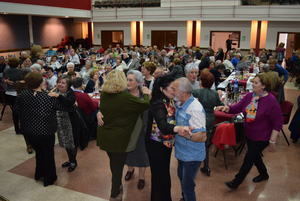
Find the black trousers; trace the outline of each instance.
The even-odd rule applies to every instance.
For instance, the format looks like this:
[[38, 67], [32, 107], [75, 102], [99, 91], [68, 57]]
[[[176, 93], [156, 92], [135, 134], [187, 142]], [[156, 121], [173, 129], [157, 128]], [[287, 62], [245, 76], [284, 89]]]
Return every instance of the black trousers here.
[[57, 179], [56, 170], [55, 164], [54, 153], [55, 135], [53, 134], [51, 135], [38, 135], [40, 136], [32, 135], [27, 135], [28, 138], [30, 143], [35, 151], [36, 155], [36, 160], [35, 179], [37, 180], [43, 177], [44, 179], [44, 184], [47, 183], [51, 183]]
[[172, 150], [172, 149], [167, 147], [162, 143], [151, 140], [150, 140], [146, 142], [146, 147], [149, 159], [150, 164], [151, 176], [151, 201], [172, 201], [171, 196], [171, 188], [170, 165], [170, 161]]
[[122, 180], [123, 170], [127, 156], [127, 154], [126, 152], [116, 153], [111, 152], [107, 152], [107, 154], [110, 160], [110, 168], [112, 175], [112, 182], [111, 193], [111, 197], [114, 198], [118, 196], [121, 190], [122, 184]]
[[253, 165], [255, 165], [260, 175], [268, 175], [268, 173], [265, 165], [262, 159], [262, 152], [269, 144], [269, 142], [267, 141], [254, 141], [247, 139], [247, 142], [248, 150], [246, 154], [242, 165], [238, 173], [235, 177], [234, 182], [239, 185], [240, 184], [241, 184], [251, 169]]
[[209, 168], [209, 149], [212, 143], [211, 142], [213, 133], [212, 129], [208, 129], [207, 134], [207, 139], [205, 143], [206, 151], [206, 157], [204, 161], [204, 166], [205, 168]]
[[6, 95], [5, 96], [5, 100], [6, 104], [11, 105], [12, 109], [12, 114], [14, 126], [16, 134], [19, 134], [20, 132], [20, 124], [19, 117], [18, 113], [14, 110], [16, 100], [16, 96]]

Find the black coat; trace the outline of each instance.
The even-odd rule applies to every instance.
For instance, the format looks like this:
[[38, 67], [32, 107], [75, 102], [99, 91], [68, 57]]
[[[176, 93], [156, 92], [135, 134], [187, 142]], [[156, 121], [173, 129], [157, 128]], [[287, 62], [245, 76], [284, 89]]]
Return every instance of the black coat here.
[[46, 92], [35, 92], [31, 90], [23, 90], [17, 97], [15, 107], [15, 111], [19, 114], [20, 120], [20, 125], [21, 133], [28, 135], [37, 135], [35, 136], [44, 135], [52, 135], [56, 132], [57, 128], [56, 112], [55, 111], [57, 102], [55, 98], [50, 97]]
[[94, 81], [90, 79], [87, 84], [84, 91], [86, 93], [93, 93], [95, 90], [95, 82]]

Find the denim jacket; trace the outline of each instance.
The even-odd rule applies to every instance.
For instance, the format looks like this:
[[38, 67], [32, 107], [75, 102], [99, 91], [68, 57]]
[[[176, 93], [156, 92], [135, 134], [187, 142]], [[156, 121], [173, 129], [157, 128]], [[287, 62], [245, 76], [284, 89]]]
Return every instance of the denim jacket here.
[[[181, 126], [189, 126], [193, 127], [192, 133], [202, 132], [206, 132], [205, 123], [206, 125], [205, 112], [202, 106], [198, 100], [192, 96], [181, 106], [176, 105], [176, 125]], [[182, 136], [176, 135], [175, 140], [175, 157], [179, 160], [187, 162], [188, 161], [203, 161], [205, 158], [205, 142], [194, 142]]]

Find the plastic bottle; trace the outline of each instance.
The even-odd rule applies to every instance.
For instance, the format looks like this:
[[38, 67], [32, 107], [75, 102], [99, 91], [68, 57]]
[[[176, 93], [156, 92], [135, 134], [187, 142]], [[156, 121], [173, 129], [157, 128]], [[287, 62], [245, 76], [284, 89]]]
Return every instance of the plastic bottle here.
[[234, 93], [238, 93], [239, 89], [238, 80], [236, 79], [234, 80], [233, 91]]

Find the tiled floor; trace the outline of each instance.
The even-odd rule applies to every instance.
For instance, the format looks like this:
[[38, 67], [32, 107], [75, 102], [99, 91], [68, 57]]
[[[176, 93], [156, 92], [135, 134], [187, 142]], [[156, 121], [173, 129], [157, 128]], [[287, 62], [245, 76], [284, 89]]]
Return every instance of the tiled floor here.
[[[61, 148], [57, 146], [55, 151], [58, 179], [56, 185], [44, 188], [41, 183], [37, 183], [33, 178], [34, 170], [34, 156], [26, 154], [23, 136], [15, 135], [11, 123], [11, 115], [8, 109], [4, 119], [0, 123], [0, 162], [0, 194], [6, 197], [11, 201], [97, 201], [108, 200], [110, 189], [110, 179], [111, 177], [108, 166], [108, 159], [105, 153], [95, 146], [95, 142], [91, 142], [87, 149], [78, 153], [78, 158], [79, 166], [75, 172], [69, 173], [59, 165], [67, 159], [65, 151]], [[227, 154], [229, 169], [224, 168], [223, 158], [221, 153], [215, 158], [211, 156], [211, 163], [212, 173], [211, 177], [207, 177], [200, 173], [197, 176], [197, 184], [196, 188], [198, 201], [252, 201], [256, 200], [263, 201], [293, 201], [300, 200], [300, 173], [299, 169], [300, 165], [300, 144], [292, 144], [288, 147], [281, 134], [276, 153], [264, 152], [264, 159], [267, 165], [270, 175], [270, 179], [266, 182], [255, 184], [250, 180], [258, 174], [254, 167], [244, 182], [237, 191], [231, 192], [225, 187], [224, 182], [230, 180], [238, 170], [243, 159], [243, 155], [235, 157], [232, 151], [228, 150]], [[144, 190], [140, 191], [136, 189], [137, 179], [136, 175], [132, 181], [124, 182], [124, 201], [148, 201], [150, 192], [150, 172], [148, 167], [146, 174], [146, 185]], [[174, 201], [179, 200], [180, 196], [180, 187], [176, 172], [177, 163], [173, 156], [171, 165], [172, 181], [172, 196]], [[286, 89], [286, 96], [288, 100], [295, 102], [298, 95], [300, 95], [300, 91], [293, 89]], [[285, 125], [284, 129], [289, 136], [289, 133]]]

